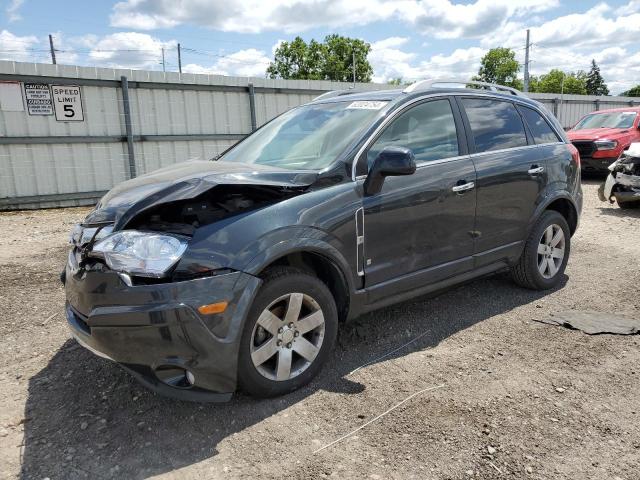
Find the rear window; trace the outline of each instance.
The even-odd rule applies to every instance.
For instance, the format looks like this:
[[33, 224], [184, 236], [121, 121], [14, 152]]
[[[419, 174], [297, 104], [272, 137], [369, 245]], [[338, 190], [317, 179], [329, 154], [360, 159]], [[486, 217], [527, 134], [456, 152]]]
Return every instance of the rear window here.
[[553, 143], [561, 141], [548, 123], [538, 112], [528, 107], [520, 106], [520, 109], [533, 136], [536, 144]]
[[461, 100], [470, 124], [475, 145], [475, 149], [477, 153], [518, 147], [527, 145], [526, 133], [520, 116], [513, 104], [509, 102], [489, 99], [463, 98]]

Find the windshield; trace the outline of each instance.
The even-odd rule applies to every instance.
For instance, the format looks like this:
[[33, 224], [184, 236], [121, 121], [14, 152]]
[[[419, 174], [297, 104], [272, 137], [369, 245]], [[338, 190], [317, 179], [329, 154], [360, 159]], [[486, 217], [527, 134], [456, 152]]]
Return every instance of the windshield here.
[[320, 104], [312, 104], [293, 109], [276, 118], [223, 155], [220, 161], [266, 165], [295, 170], [320, 170], [330, 165], [372, 120], [387, 102], [375, 101], [351, 101]]
[[609, 113], [598, 113], [585, 116], [573, 129], [574, 130], [592, 129], [601, 128], [618, 128], [623, 129], [632, 127], [637, 113], [635, 112], [613, 112]]

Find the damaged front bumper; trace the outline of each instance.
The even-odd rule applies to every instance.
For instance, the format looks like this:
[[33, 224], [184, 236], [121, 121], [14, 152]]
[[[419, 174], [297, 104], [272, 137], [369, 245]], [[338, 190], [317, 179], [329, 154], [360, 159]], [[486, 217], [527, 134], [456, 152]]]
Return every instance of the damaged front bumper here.
[[[186, 281], [145, 285], [131, 285], [117, 273], [109, 270], [98, 271], [76, 270], [68, 265], [64, 275], [67, 302], [66, 313], [69, 326], [74, 337], [90, 351], [119, 363], [146, 386], [164, 395], [184, 400], [205, 401], [227, 401], [235, 390], [239, 344], [246, 315], [261, 281], [252, 275], [236, 272]], [[198, 306], [224, 301], [229, 303], [224, 313], [203, 315], [198, 312]]]
[[612, 203], [614, 197], [619, 205], [631, 206], [640, 205], [640, 175], [636, 175], [625, 173], [622, 170], [624, 164], [618, 161], [612, 164], [608, 169], [612, 171], [608, 176], [604, 184], [599, 187], [598, 194], [601, 201], [608, 201]]

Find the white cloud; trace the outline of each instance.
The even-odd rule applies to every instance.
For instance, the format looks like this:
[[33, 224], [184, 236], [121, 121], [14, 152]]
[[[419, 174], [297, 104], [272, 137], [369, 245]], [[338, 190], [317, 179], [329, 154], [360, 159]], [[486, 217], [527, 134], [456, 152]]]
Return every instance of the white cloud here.
[[504, 27], [510, 20], [550, 9], [558, 5], [558, 0], [478, 0], [473, 3], [464, 4], [438, 0], [427, 0], [420, 2], [406, 2], [405, 7], [398, 12], [401, 18], [415, 25], [422, 34], [434, 36], [438, 38], [481, 38], [490, 33]]
[[391, 37], [371, 44], [371, 50], [368, 59], [372, 66], [374, 71], [373, 82], [385, 82], [390, 79], [399, 78], [405, 79], [412, 78], [416, 74], [415, 69], [411, 64], [417, 55], [403, 51], [398, 48], [407, 43], [408, 38], [402, 37]]
[[416, 61], [418, 56], [414, 53], [404, 51], [400, 48], [408, 42], [408, 38], [398, 37], [392, 37], [372, 43], [372, 50], [368, 58], [374, 69], [374, 82], [384, 82], [396, 78], [400, 78], [407, 81], [429, 78], [441, 78], [468, 79], [477, 73], [481, 57], [486, 53], [486, 49], [475, 47], [464, 49], [458, 49], [447, 55], [442, 54], [434, 55], [424, 61]]
[[23, 4], [25, 0], [11, 0], [6, 10], [7, 17], [9, 22], [17, 21], [22, 19], [22, 17], [19, 12], [19, 11]]
[[[530, 27], [532, 42], [546, 47], [555, 46], [562, 46], [573, 50], [585, 47], [600, 47], [608, 45], [620, 45], [637, 43], [640, 36], [640, 13], [618, 16], [613, 15], [610, 7], [606, 4], [601, 3], [582, 13], [576, 13], [558, 17], [535, 26]], [[495, 32], [482, 40], [482, 45], [523, 45], [525, 25], [517, 22], [512, 22], [504, 29]]]
[[478, 0], [469, 4], [457, 4], [447, 0], [274, 0], [267, 2], [260, 0], [248, 0], [232, 2], [220, 0], [185, 0], [178, 2], [171, 0], [124, 0], [115, 4], [111, 18], [111, 26], [141, 29], [169, 28], [180, 24], [192, 24], [227, 31], [251, 33], [273, 30], [295, 33], [319, 27], [332, 28], [360, 25], [397, 18], [419, 27], [421, 33], [443, 38], [454, 38], [461, 37], [477, 38], [501, 27], [512, 17], [516, 18], [553, 8], [558, 4], [558, 0]]
[[335, 27], [367, 23], [388, 18], [399, 8], [395, 3], [382, 0], [275, 0], [268, 2], [260, 0], [250, 0], [231, 2], [220, 0], [185, 0], [178, 2], [171, 0], [126, 0], [115, 4], [111, 18], [111, 26], [141, 29], [152, 29], [172, 27], [181, 24], [191, 24], [209, 27], [224, 31], [255, 33], [267, 30], [279, 30], [289, 33], [305, 30], [317, 26]]
[[617, 15], [627, 15], [640, 12], [640, 0], [631, 0], [630, 2], [625, 5], [617, 9], [616, 12]]
[[[162, 59], [162, 49], [165, 48], [165, 58], [167, 62], [174, 62], [176, 42], [173, 40], [164, 42], [147, 34], [133, 32], [120, 32], [97, 39], [92, 45], [88, 56], [92, 63], [102, 66], [143, 69], [158, 69]], [[84, 43], [91, 42], [92, 37], [83, 37]]]
[[249, 77], [264, 77], [271, 59], [262, 51], [251, 48], [249, 49], [241, 50], [228, 55], [220, 56], [218, 60], [212, 65], [207, 67], [197, 64], [188, 64], [183, 67], [183, 72], [188, 73], [211, 74], [227, 75]]
[[2, 30], [0, 33], [0, 59], [5, 60], [12, 60], [26, 62], [39, 60], [39, 52], [34, 52], [31, 50], [39, 45], [40, 41], [36, 36], [17, 36], [6, 30]]

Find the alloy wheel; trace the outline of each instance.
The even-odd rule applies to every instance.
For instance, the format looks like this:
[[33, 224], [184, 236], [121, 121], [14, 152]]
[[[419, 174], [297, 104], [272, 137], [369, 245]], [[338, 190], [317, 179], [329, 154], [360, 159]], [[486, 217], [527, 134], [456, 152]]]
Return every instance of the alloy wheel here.
[[299, 293], [292, 293], [282, 296], [273, 301], [260, 315], [253, 330], [251, 338], [251, 358], [254, 366], [261, 375], [268, 379], [276, 381], [286, 381], [299, 375], [311, 365], [320, 351], [324, 337], [325, 327], [324, 315], [317, 301], [307, 294]]
[[546, 279], [551, 279], [556, 275], [560, 268], [564, 259], [565, 253], [565, 237], [564, 232], [560, 226], [556, 224], [551, 224], [544, 231], [538, 245], [537, 254], [537, 263], [540, 274]]

